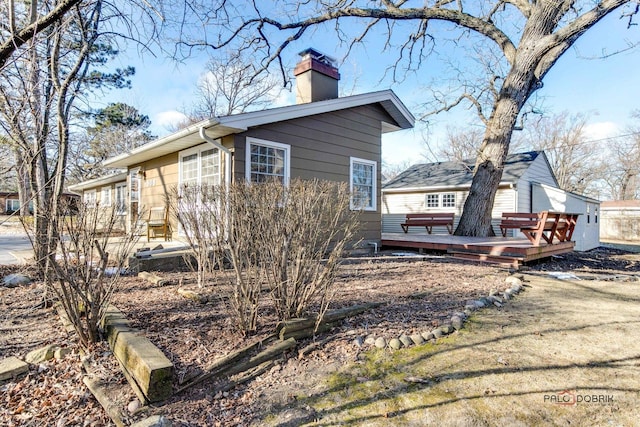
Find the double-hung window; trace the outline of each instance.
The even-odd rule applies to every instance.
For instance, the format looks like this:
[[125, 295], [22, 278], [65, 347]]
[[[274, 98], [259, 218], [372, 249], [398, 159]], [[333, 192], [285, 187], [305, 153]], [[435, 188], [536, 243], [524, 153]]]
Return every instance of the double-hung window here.
[[281, 183], [286, 186], [289, 182], [290, 170], [290, 145], [252, 138], [247, 138], [246, 161], [246, 177], [248, 182], [265, 182], [273, 180]]
[[216, 185], [220, 184], [220, 174], [221, 170], [220, 161], [220, 154], [218, 148], [213, 148], [208, 144], [206, 144], [181, 152], [179, 156], [180, 160], [179, 167], [179, 184], [181, 187], [187, 185]]
[[100, 202], [101, 206], [106, 207], [110, 207], [112, 203], [111, 198], [111, 187], [102, 187], [101, 192]]
[[127, 190], [127, 186], [126, 182], [122, 183], [116, 184], [115, 188], [115, 192], [116, 214], [119, 215], [126, 215], [126, 204]]
[[350, 181], [351, 203], [351, 208], [372, 211], [376, 211], [376, 188], [377, 166], [376, 162], [374, 161], [351, 157], [350, 162]]

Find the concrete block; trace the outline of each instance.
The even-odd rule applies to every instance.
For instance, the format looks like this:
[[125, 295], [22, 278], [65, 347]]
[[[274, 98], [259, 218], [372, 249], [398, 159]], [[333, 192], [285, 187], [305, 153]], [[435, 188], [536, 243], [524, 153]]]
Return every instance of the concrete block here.
[[21, 360], [14, 356], [9, 357], [0, 361], [0, 381], [4, 381], [16, 377], [21, 374], [28, 372], [29, 368], [29, 364]]
[[171, 396], [174, 365], [154, 344], [135, 329], [131, 327], [124, 315], [116, 308], [112, 306], [108, 310], [103, 325], [107, 335], [107, 340], [114, 354], [123, 368], [125, 375], [142, 401], [157, 402], [165, 400]]

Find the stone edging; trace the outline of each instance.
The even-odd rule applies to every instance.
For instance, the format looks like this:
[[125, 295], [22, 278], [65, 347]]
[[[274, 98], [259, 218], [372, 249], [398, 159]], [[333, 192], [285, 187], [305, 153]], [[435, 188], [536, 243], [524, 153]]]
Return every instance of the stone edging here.
[[500, 308], [511, 298], [523, 290], [523, 282], [524, 276], [520, 275], [511, 275], [504, 280], [508, 286], [501, 292], [494, 290], [490, 291], [488, 296], [466, 301], [465, 306], [463, 311], [456, 312], [451, 316], [450, 321], [432, 330], [413, 334], [409, 336], [403, 334], [399, 337], [388, 339], [384, 337], [377, 337], [373, 335], [368, 336], [364, 339], [358, 336], [353, 342], [360, 347], [366, 345], [382, 349], [387, 348], [396, 350], [416, 345], [421, 345], [450, 334], [463, 328], [464, 323], [473, 312], [479, 309], [492, 306]]

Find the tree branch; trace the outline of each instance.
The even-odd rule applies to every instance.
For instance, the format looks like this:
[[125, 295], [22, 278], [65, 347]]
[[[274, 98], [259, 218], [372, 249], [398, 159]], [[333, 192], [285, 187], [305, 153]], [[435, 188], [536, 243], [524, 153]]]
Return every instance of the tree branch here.
[[[411, 8], [399, 8], [404, 3], [399, 3], [389, 8], [380, 9], [376, 8], [358, 8], [348, 7], [330, 10], [322, 14], [303, 20], [286, 23], [267, 17], [262, 16], [244, 21], [223, 40], [216, 44], [200, 43], [198, 45], [208, 45], [216, 49], [229, 45], [243, 31], [253, 26], [257, 26], [265, 42], [263, 26], [268, 25], [279, 30], [302, 30], [300, 32], [286, 40], [277, 51], [282, 52], [282, 47], [299, 38], [302, 32], [311, 27], [324, 23], [346, 17], [365, 18], [371, 18], [378, 21], [387, 20], [401, 21], [406, 20], [436, 20], [450, 22], [484, 35], [498, 45], [511, 65], [515, 59], [516, 48], [508, 36], [492, 23], [478, 17], [465, 13], [460, 10], [447, 9], [439, 7]], [[275, 55], [271, 55], [269, 62], [275, 60]]]
[[614, 10], [628, 3], [628, 0], [604, 0], [587, 12], [572, 21], [569, 25], [546, 37], [542, 40], [540, 45], [548, 47], [543, 55], [541, 60], [536, 68], [535, 75], [540, 81], [546, 74], [561, 55], [574, 44], [576, 40], [590, 28]]
[[49, 27], [57, 21], [75, 6], [81, 3], [84, 0], [62, 0], [53, 10], [46, 15], [32, 23], [16, 33], [12, 32], [11, 37], [0, 45], [0, 68], [3, 68], [10, 56], [28, 41], [35, 36], [37, 32]]

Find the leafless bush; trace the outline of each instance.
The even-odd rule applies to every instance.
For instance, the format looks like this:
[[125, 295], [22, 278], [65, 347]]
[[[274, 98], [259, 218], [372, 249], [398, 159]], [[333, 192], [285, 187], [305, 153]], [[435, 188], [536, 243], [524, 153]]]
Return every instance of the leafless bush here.
[[219, 236], [225, 231], [220, 227], [224, 227], [224, 214], [220, 212], [221, 206], [219, 200], [223, 199], [224, 191], [222, 187], [214, 185], [185, 185], [179, 188], [174, 187], [168, 194], [167, 202], [172, 217], [176, 218], [190, 246], [190, 250], [185, 257], [185, 261], [196, 273], [198, 287], [202, 287], [221, 260], [221, 256], [217, 256], [216, 248], [220, 247], [217, 243]]
[[[185, 187], [175, 192], [171, 205], [176, 212], [180, 222], [194, 248], [194, 256], [203, 262], [197, 271], [213, 273], [216, 266], [222, 265], [222, 257], [227, 257], [234, 274], [225, 276], [230, 278], [233, 291], [229, 298], [239, 329], [245, 333], [256, 330], [262, 289], [266, 287], [270, 292], [273, 307], [281, 320], [299, 316], [314, 303], [318, 303], [321, 313], [325, 310], [332, 296], [335, 273], [347, 244], [352, 243], [358, 225], [357, 214], [349, 209], [350, 196], [346, 183], [295, 180], [285, 187], [277, 181], [258, 184], [238, 183], [228, 186], [201, 186]], [[189, 206], [194, 212], [185, 211]]]
[[275, 186], [268, 191], [278, 205], [270, 207], [265, 213], [268, 218], [261, 240], [268, 283], [272, 293], [274, 306], [281, 320], [298, 317], [316, 300], [323, 311], [331, 298], [336, 271], [347, 244], [352, 243], [358, 225], [357, 213], [349, 209], [350, 195], [346, 184], [323, 181], [309, 181], [295, 180], [280, 196]]
[[52, 262], [55, 273], [55, 279], [52, 288], [78, 335], [82, 345], [86, 346], [100, 339], [99, 326], [119, 282], [120, 276], [137, 237], [133, 234], [113, 238], [109, 237], [114, 228], [117, 217], [114, 207], [103, 207], [92, 205], [80, 204], [77, 213], [62, 217], [56, 220], [60, 236], [59, 252]]

